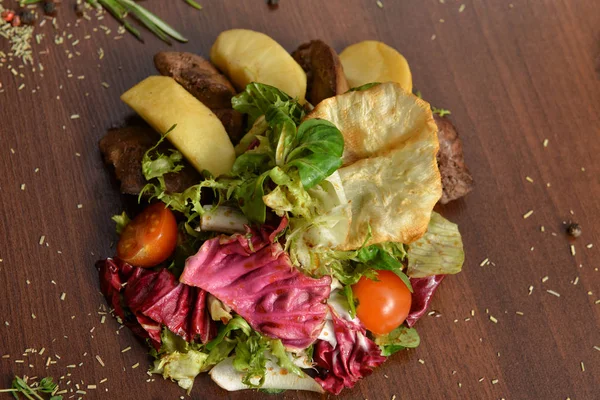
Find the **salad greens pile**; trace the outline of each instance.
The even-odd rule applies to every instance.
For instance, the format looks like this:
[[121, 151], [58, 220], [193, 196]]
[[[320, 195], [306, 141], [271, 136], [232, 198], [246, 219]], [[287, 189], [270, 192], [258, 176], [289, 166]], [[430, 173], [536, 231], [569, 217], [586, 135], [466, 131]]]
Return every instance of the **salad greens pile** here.
[[[132, 310], [142, 327], [134, 326], [145, 337], [154, 337], [152, 355], [156, 358], [150, 372], [178, 381], [180, 387], [191, 390], [195, 376], [212, 368], [211, 375], [216, 382], [229, 390], [244, 388], [283, 389], [296, 387], [269, 371], [272, 364], [307, 383], [305, 387], [337, 393], [344, 387], [349, 387], [395, 352], [419, 346], [420, 338], [415, 329], [404, 324], [385, 335], [368, 334], [356, 315], [357, 302], [352, 288], [362, 277], [378, 280], [378, 271], [391, 271], [402, 280], [419, 304], [426, 307], [437, 285], [425, 285], [419, 281], [418, 291], [413, 291], [414, 279], [460, 272], [464, 258], [458, 227], [434, 212], [426, 234], [411, 245], [389, 242], [367, 245], [372, 237], [370, 228], [362, 247], [345, 252], [336, 248], [345, 240], [350, 228], [351, 211], [338, 170], [343, 164], [344, 136], [334, 124], [323, 119], [306, 119], [304, 106], [275, 87], [253, 82], [232, 100], [233, 108], [248, 116], [248, 131], [236, 147], [237, 157], [230, 174], [214, 178], [205, 170], [202, 181], [180, 193], [168, 193], [163, 176], [181, 171], [183, 156], [178, 150], [172, 150], [166, 154], [157, 152], [157, 145], [146, 152], [142, 162], [142, 171], [148, 182], [139, 196], [162, 201], [172, 210], [185, 215], [185, 221], [179, 224], [180, 238], [169, 268], [174, 277], [156, 278], [154, 285], [167, 285], [177, 303], [196, 301], [192, 289], [204, 290], [209, 293], [207, 303], [213, 321], [207, 322], [218, 329], [209, 341], [196, 341], [193, 335], [186, 339], [161, 323], [163, 316], [150, 311], [152, 304]], [[309, 332], [315, 344], [301, 350], [290, 348], [283, 337], [279, 338], [259, 330], [236, 312], [237, 302], [216, 298], [201, 284], [187, 286], [188, 281], [176, 281], [194, 256], [201, 267], [209, 256], [222, 261], [238, 253], [250, 259], [289, 260], [290, 265], [319, 284], [303, 281], [305, 285], [312, 285], [315, 294], [326, 281], [329, 311], [322, 332]], [[202, 230], [203, 222], [220, 209], [226, 210], [219, 218], [233, 215], [250, 228], [227, 238]], [[112, 266], [113, 273], [103, 272], [120, 283], [112, 286], [111, 300], [118, 303], [124, 294], [126, 303], [131, 279], [137, 279], [143, 273]], [[214, 286], [235, 294], [235, 282], [227, 282], [230, 271], [223, 270], [223, 276], [203, 275]], [[301, 370], [316, 365], [319, 369], [318, 385]], [[123, 214], [113, 218], [119, 233], [130, 220]], [[233, 268], [254, 268], [254, 264], [244, 263], [235, 258]], [[148, 317], [161, 334], [146, 333]], [[245, 284], [252, 288], [263, 279], [248, 278], [244, 275]], [[264, 233], [264, 227], [278, 226], [282, 228]], [[273, 268], [264, 260], [260, 266], [263, 270]], [[173, 127], [161, 137], [161, 142], [177, 126]], [[353, 90], [366, 90], [375, 84], [371, 84]], [[298, 277], [293, 275], [285, 279], [296, 282]], [[128, 282], [128, 288], [122, 291], [122, 281]], [[245, 302], [263, 301], [248, 297]], [[221, 250], [235, 244], [235, 250]], [[354, 359], [347, 358], [350, 353], [357, 352]], [[120, 269], [116, 278], [114, 268]], [[301, 300], [290, 299], [290, 304]]]

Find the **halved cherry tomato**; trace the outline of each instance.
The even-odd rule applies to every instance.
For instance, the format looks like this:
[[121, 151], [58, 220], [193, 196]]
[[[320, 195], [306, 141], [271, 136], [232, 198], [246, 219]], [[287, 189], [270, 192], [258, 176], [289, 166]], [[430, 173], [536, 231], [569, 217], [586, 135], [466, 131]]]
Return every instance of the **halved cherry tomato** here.
[[178, 232], [176, 220], [172, 212], [162, 203], [155, 203], [146, 208], [143, 212], [134, 218], [123, 230], [117, 246], [117, 256], [123, 260], [135, 266], [142, 267], [152, 267], [157, 265], [165, 260], [171, 255], [175, 248], [177, 241], [177, 236]]
[[357, 316], [366, 328], [372, 332], [381, 335], [389, 333], [403, 323], [409, 314], [412, 298], [411, 294], [408, 288], [400, 278], [391, 271], [378, 271], [377, 281], [367, 278], [363, 276], [352, 288], [354, 297], [358, 300], [358, 305], [356, 309]]

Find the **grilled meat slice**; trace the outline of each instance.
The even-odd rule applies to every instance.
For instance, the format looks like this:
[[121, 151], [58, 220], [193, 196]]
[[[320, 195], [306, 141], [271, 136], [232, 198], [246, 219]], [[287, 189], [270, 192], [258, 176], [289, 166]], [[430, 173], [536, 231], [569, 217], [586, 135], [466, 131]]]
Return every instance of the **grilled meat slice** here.
[[[138, 195], [147, 183], [142, 172], [142, 159], [147, 150], [154, 146], [160, 137], [150, 126], [141, 124], [118, 128], [110, 129], [100, 141], [99, 146], [104, 159], [105, 163], [114, 167], [116, 177], [120, 182], [121, 193], [127, 194]], [[167, 192], [172, 193], [182, 192], [189, 187], [199, 182], [201, 178], [199, 173], [184, 160], [184, 168], [177, 173], [171, 173], [164, 175]], [[165, 153], [173, 149], [168, 142], [163, 142], [155, 151]]]
[[300, 64], [307, 74], [307, 98], [314, 106], [325, 99], [343, 93], [349, 90], [349, 86], [344, 73], [342, 65], [335, 50], [320, 40], [315, 40], [301, 45], [292, 55], [295, 60]]
[[473, 187], [473, 179], [465, 163], [461, 141], [455, 128], [448, 118], [433, 115], [438, 128], [438, 136], [440, 147], [437, 157], [438, 164], [442, 181], [443, 193], [439, 203], [444, 204], [462, 197], [469, 193]]

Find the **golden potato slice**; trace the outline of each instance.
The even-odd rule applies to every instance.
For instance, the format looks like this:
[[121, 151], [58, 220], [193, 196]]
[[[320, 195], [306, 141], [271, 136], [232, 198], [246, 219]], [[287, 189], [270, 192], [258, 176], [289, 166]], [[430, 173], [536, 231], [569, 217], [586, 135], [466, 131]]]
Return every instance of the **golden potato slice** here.
[[217, 176], [229, 172], [235, 160], [235, 151], [223, 125], [213, 112], [199, 101], [172, 78], [163, 76], [151, 76], [142, 81], [122, 95], [120, 99], [133, 109], [157, 131], [162, 134], [168, 131], [173, 125], [177, 124], [176, 128], [168, 134], [168, 139], [198, 171], [208, 170], [212, 175]]
[[234, 83], [238, 90], [244, 89], [246, 85], [252, 82], [262, 83], [274, 86], [303, 103], [305, 98], [307, 82], [305, 72], [286, 50], [274, 40], [263, 33], [242, 29], [233, 29], [222, 32], [217, 38], [211, 49], [210, 57], [212, 62]]
[[408, 93], [396, 83], [387, 82], [363, 91], [349, 92], [323, 101], [306, 117], [325, 119], [335, 124], [344, 136], [345, 146], [343, 157], [344, 166], [338, 170], [346, 196], [350, 202], [352, 214], [350, 232], [346, 242], [338, 247], [343, 250], [357, 249], [364, 244], [370, 227], [372, 236], [367, 245], [391, 241], [406, 244], [416, 241], [426, 232], [433, 208], [442, 195], [441, 181], [436, 159], [438, 148], [437, 128], [429, 106], [426, 102]]
[[367, 40], [352, 45], [343, 50], [340, 56], [341, 62], [348, 81], [351, 87], [356, 87], [373, 82], [396, 82], [409, 92], [412, 92], [412, 75], [407, 61], [401, 54], [391, 47], [379, 41]]

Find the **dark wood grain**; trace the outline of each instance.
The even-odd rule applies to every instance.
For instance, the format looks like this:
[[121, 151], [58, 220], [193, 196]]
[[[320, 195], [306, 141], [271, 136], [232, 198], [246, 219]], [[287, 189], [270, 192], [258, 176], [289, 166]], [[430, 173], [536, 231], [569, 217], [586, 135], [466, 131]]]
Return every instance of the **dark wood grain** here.
[[[206, 55], [217, 34], [224, 29], [244, 27], [268, 33], [290, 51], [308, 39], [320, 38], [339, 49], [363, 39], [380, 39], [400, 50], [410, 62], [415, 85], [432, 104], [452, 110], [477, 187], [467, 198], [442, 208], [443, 215], [460, 224], [467, 255], [463, 273], [445, 280], [432, 305], [442, 317], [426, 317], [416, 325], [423, 339], [420, 348], [396, 355], [372, 375], [341, 396], [346, 399], [516, 399], [600, 399], [600, 353], [592, 347], [600, 345], [600, 247], [600, 78], [596, 70], [600, 47], [600, 14], [596, 0], [480, 1], [385, 1], [381, 10], [373, 0], [283, 1], [275, 12], [260, 0], [204, 1], [204, 11], [196, 12], [180, 1], [147, 0], [145, 5], [176, 25], [192, 40], [186, 45], [176, 44], [174, 48]], [[62, 385], [72, 389], [77, 382], [87, 393], [84, 398], [137, 399], [176, 399], [184, 393], [174, 384], [146, 375], [146, 348], [109, 316], [102, 325], [98, 309], [103, 303], [93, 262], [112, 253], [111, 244], [116, 238], [110, 216], [122, 210], [121, 198], [101, 160], [96, 143], [108, 127], [121, 124], [130, 112], [119, 100], [119, 94], [154, 71], [152, 55], [166, 46], [146, 33], [146, 45], [127, 35], [115, 42], [116, 24], [107, 18], [102, 23], [114, 31], [107, 36], [97, 23], [83, 21], [76, 27], [70, 6], [64, 0], [59, 17], [60, 27], [75, 36], [62, 45], [53, 45], [54, 32], [49, 24], [37, 30], [48, 36], [36, 50], [48, 49], [35, 60], [44, 64], [43, 75], [22, 69], [26, 79], [15, 78], [4, 65], [0, 71], [0, 189], [0, 356], [0, 385], [9, 386], [13, 374], [63, 377]], [[257, 399], [265, 396], [256, 392], [226, 394], [204, 377], [198, 379], [190, 397], [197, 399]], [[563, 221], [578, 220], [584, 233], [576, 241], [565, 237]], [[318, 399], [317, 395], [287, 392], [284, 399]], [[27, 348], [45, 349], [44, 354], [23, 354]], [[99, 61], [97, 49], [104, 48], [105, 58]], [[82, 54], [68, 58], [66, 48]], [[47, 356], [57, 362], [46, 369]], [[98, 389], [86, 390], [87, 384], [98, 384]], [[545, 292], [550, 289], [560, 293], [560, 298]], [[94, 360], [99, 354], [106, 366]], [[480, 267], [485, 258], [493, 263]]]

